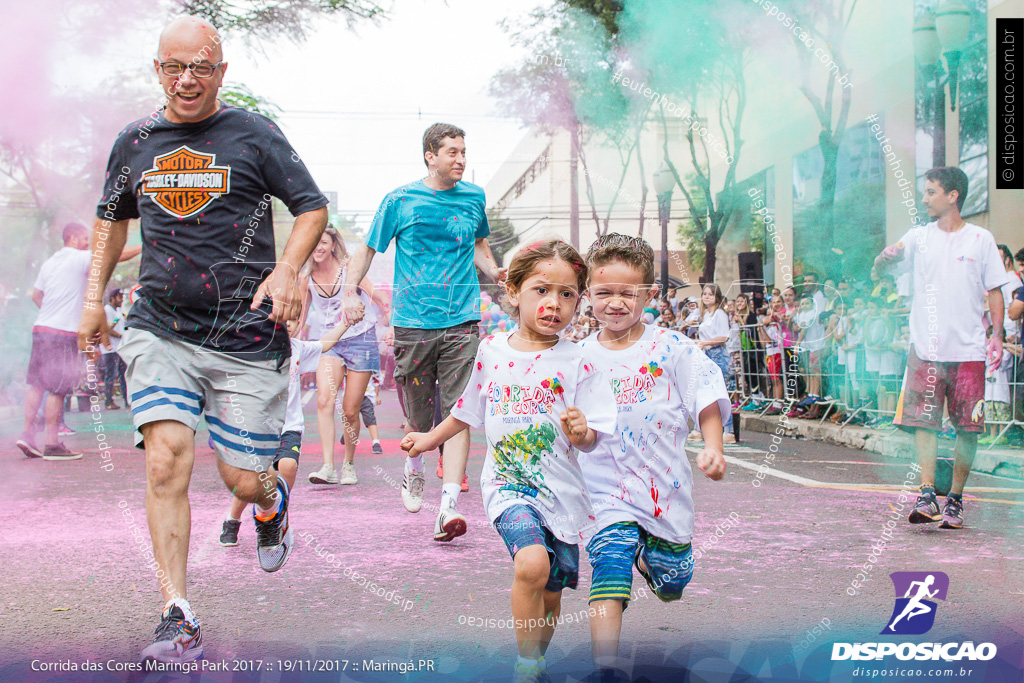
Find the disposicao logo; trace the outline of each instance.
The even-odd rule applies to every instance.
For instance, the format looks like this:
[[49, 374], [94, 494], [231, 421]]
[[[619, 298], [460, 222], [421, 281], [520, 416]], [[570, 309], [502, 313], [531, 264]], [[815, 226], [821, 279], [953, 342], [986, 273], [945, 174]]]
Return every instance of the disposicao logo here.
[[[889, 574], [895, 589], [895, 604], [891, 615], [880, 635], [919, 635], [928, 632], [934, 624], [938, 605], [937, 600], [946, 601], [950, 578], [944, 572], [897, 572]], [[833, 643], [832, 660], [879, 660], [894, 654], [899, 660], [942, 660], [946, 661], [973, 660], [987, 661], [995, 657], [998, 648], [992, 643], [983, 643], [976, 645], [972, 641], [940, 643], [930, 642], [920, 643], [905, 642], [899, 643]]]
[[896, 597], [894, 609], [887, 625], [880, 633], [885, 634], [914, 635], [924, 634], [933, 627], [937, 609], [936, 599], [945, 601], [949, 585], [949, 576], [941, 572], [894, 572], [889, 575], [894, 585]]

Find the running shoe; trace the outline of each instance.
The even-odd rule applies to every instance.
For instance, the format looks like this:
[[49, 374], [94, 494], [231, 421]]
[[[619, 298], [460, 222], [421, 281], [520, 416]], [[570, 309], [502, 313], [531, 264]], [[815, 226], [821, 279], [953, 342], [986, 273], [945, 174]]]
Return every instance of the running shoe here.
[[464, 475], [460, 488], [461, 492], [468, 492], [469, 490], [468, 475]]
[[340, 476], [337, 483], [344, 485], [353, 485], [358, 483], [358, 478], [355, 471], [353, 463], [347, 461], [342, 464]]
[[277, 477], [277, 491], [281, 501], [278, 511], [268, 520], [261, 521], [256, 514], [256, 505], [253, 506], [253, 515], [256, 527], [257, 543], [257, 554], [260, 567], [267, 572], [275, 572], [282, 568], [287, 560], [292, 549], [293, 531], [290, 526], [288, 515], [288, 505], [289, 489], [283, 477]]
[[371, 450], [373, 454], [383, 454], [383, 450], [380, 443], [374, 442], [372, 446]]
[[943, 519], [935, 494], [934, 493], [927, 495], [919, 495], [914, 509], [909, 516], [909, 523], [916, 524], [936, 522]]
[[324, 464], [320, 469], [309, 474], [309, 481], [314, 484], [338, 484], [339, 480], [335, 469], [331, 466]]
[[552, 680], [546, 669], [546, 663], [545, 659], [542, 655], [535, 664], [529, 665], [524, 664], [517, 659], [514, 666], [513, 677], [513, 683], [548, 683]]
[[942, 513], [942, 522], [939, 527], [943, 529], [959, 529], [963, 527], [963, 508], [962, 501], [958, 501], [947, 496], [945, 504]]
[[582, 683], [627, 683], [631, 680], [628, 674], [621, 670], [610, 668], [601, 668], [593, 671], [582, 680]]
[[436, 474], [439, 479], [443, 479], [443, 456], [439, 456], [438, 464]]
[[783, 410], [782, 406], [778, 404], [773, 404], [764, 414], [768, 416], [772, 416], [781, 414]]
[[121, 408], [115, 401], [112, 400], [105, 403], [105, 409], [115, 411]]
[[222, 530], [219, 541], [221, 545], [227, 547], [232, 546], [236, 546], [238, 542], [238, 535], [241, 524], [240, 520], [225, 519], [223, 523]]
[[77, 432], [69, 427], [63, 422], [59, 425], [58, 434], [60, 436], [68, 436], [76, 434]]
[[723, 435], [723, 444], [733, 444], [737, 443], [736, 437], [733, 433], [729, 432], [725, 432]]
[[42, 456], [44, 460], [56, 461], [75, 460], [82, 458], [82, 452], [76, 452], [69, 449], [60, 441], [58, 444], [54, 445], [47, 444], [44, 448]]
[[34, 435], [28, 432], [23, 432], [16, 442], [16, 446], [23, 452], [26, 457], [33, 458], [39, 458], [43, 457], [43, 452], [39, 450], [35, 443], [35, 439]]
[[141, 658], [143, 662], [150, 660], [169, 663], [179, 663], [192, 662], [203, 655], [200, 626], [195, 618], [188, 620], [179, 606], [172, 604], [163, 611], [160, 624], [155, 631], [155, 641], [142, 651]]
[[698, 430], [693, 430], [688, 437], [689, 440], [695, 440], [702, 441], [703, 439], [702, 433]]
[[405, 507], [410, 513], [416, 513], [421, 509], [425, 480], [423, 472], [414, 473], [405, 471], [401, 491], [402, 500]]
[[435, 523], [434, 540], [441, 542], [447, 542], [466, 533], [467, 525], [465, 517], [458, 512], [453, 504], [449, 504], [449, 506], [440, 510]]

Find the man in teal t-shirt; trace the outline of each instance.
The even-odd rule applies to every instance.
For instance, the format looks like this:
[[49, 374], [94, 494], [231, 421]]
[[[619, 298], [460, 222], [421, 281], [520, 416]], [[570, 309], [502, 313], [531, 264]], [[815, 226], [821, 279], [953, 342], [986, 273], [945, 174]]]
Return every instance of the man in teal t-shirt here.
[[[453, 125], [437, 123], [428, 128], [423, 137], [423, 154], [428, 176], [388, 193], [375, 215], [365, 244], [354, 253], [345, 278], [345, 306], [350, 322], [361, 317], [356, 287], [365, 275], [376, 252], [386, 251], [394, 239], [396, 250], [392, 321], [394, 326], [395, 378], [401, 388], [407, 425], [411, 431], [427, 432], [435, 425], [435, 385], [440, 395], [442, 418], [446, 417], [466, 386], [479, 341], [479, 284], [474, 265], [496, 282], [504, 280], [505, 270], [497, 266], [486, 239], [489, 234], [484, 190], [462, 180], [466, 162], [465, 131]], [[447, 542], [466, 532], [466, 520], [455, 508], [470, 448], [468, 429], [445, 443], [444, 478], [441, 506], [435, 525], [434, 540]], [[407, 511], [419, 512], [425, 480], [422, 455], [406, 459], [402, 496]]]

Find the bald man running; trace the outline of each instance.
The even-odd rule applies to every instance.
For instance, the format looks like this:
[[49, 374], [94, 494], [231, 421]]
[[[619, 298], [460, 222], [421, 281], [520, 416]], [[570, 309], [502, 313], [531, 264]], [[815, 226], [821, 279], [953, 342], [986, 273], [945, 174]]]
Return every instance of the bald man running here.
[[[254, 503], [258, 561], [264, 571], [278, 571], [289, 557], [293, 534], [288, 521], [288, 486], [271, 466], [279, 442], [286, 404], [290, 347], [284, 323], [299, 314], [301, 302], [296, 275], [326, 228], [327, 201], [280, 130], [267, 118], [222, 104], [217, 97], [226, 68], [216, 28], [201, 19], [183, 16], [168, 23], [161, 36], [154, 68], [167, 96], [165, 107], [125, 128], [114, 143], [92, 240], [93, 262], [78, 341], [83, 350], [109, 340], [101, 296], [123, 245], [130, 219], [142, 217], [141, 297], [132, 307], [118, 352], [125, 361], [137, 444], [146, 448], [146, 509], [156, 571], [165, 603], [154, 642], [143, 650], [142, 659], [186, 663], [202, 655], [201, 629], [186, 599], [186, 569], [190, 530], [189, 484], [194, 460], [194, 438], [200, 415], [205, 413], [223, 481], [238, 498]], [[281, 260], [277, 262], [270, 202], [279, 197], [296, 219]]]

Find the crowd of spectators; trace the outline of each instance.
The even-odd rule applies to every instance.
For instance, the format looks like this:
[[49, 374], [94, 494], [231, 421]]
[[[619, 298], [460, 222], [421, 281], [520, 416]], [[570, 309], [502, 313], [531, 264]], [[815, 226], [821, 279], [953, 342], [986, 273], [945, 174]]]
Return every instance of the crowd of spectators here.
[[[829, 419], [837, 423], [884, 427], [893, 421], [909, 348], [910, 275], [881, 275], [872, 271], [869, 278], [820, 279], [813, 271], [794, 278], [794, 285], [739, 293], [727, 299], [717, 285], [705, 285], [697, 295], [686, 296], [681, 288], [644, 309], [644, 322], [680, 331], [692, 338], [716, 363], [724, 354], [729, 364], [723, 371], [734, 400], [734, 408], [796, 418]], [[1021, 349], [1021, 324], [1004, 314], [1004, 359], [999, 369], [988, 369], [985, 409], [989, 432], [979, 443], [995, 442], [1024, 445], [1024, 366]], [[1006, 311], [1022, 283], [1024, 248], [1014, 255], [1006, 245], [999, 245], [1006, 270], [1015, 276], [1002, 292]], [[565, 337], [575, 342], [596, 331], [600, 325], [585, 302]], [[1004, 432], [1004, 427], [1016, 419], [1017, 423]]]

